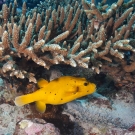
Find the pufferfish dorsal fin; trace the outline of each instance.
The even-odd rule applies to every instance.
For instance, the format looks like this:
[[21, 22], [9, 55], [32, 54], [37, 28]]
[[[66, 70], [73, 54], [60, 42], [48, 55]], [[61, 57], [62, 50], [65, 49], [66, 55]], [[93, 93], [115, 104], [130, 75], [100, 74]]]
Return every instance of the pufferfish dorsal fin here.
[[41, 88], [45, 87], [48, 83], [48, 81], [42, 78], [40, 78], [37, 83], [38, 87]]

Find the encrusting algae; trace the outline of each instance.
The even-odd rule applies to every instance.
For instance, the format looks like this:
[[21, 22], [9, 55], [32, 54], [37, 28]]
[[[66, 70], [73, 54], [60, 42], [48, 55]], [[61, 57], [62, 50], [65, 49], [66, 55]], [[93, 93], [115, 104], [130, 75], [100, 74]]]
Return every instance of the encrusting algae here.
[[43, 79], [40, 79], [37, 84], [40, 89], [33, 93], [21, 96], [15, 98], [15, 104], [18, 106], [22, 106], [26, 104], [28, 104], [34, 102], [36, 103], [36, 109], [40, 112], [42, 113], [45, 112], [46, 108], [46, 104], [48, 104], [57, 105], [66, 103], [86, 95], [91, 94], [96, 91], [96, 85], [93, 83], [88, 82], [85, 78], [81, 78], [68, 76], [64, 76], [49, 82]]

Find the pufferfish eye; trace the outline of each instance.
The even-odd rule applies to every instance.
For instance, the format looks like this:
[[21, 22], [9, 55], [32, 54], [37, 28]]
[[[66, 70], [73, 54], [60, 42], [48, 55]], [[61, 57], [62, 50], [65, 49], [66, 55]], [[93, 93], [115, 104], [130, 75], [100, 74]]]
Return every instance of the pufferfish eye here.
[[85, 81], [84, 86], [87, 86], [88, 84], [88, 82], [86, 82]]

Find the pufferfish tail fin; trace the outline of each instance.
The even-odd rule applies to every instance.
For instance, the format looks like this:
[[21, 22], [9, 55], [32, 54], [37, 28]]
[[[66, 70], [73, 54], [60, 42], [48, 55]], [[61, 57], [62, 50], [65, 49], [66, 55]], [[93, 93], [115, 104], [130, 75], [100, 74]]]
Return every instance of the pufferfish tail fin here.
[[38, 112], [43, 113], [46, 111], [46, 104], [44, 102], [40, 101], [36, 101], [35, 103], [36, 109]]
[[26, 104], [33, 103], [31, 102], [39, 101], [44, 99], [44, 92], [41, 88], [40, 90], [38, 90], [33, 93], [25, 95], [19, 96], [15, 98], [15, 102], [14, 100], [16, 106], [22, 106]]
[[16, 97], [14, 102], [16, 106], [22, 106], [26, 104], [28, 104], [35, 101], [33, 100], [32, 95], [33, 94], [28, 94], [26, 95]]

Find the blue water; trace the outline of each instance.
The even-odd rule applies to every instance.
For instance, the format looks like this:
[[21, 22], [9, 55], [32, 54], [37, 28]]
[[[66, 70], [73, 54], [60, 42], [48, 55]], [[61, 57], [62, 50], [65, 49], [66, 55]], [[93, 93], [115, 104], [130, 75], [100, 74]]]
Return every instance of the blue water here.
[[[119, 0], [107, 0], [107, 2], [106, 3], [110, 5], [113, 3], [117, 2]], [[95, 0], [96, 6], [98, 3], [99, 2], [103, 1], [101, 0]], [[128, 2], [130, 0], [125, 0], [123, 1]], [[92, 0], [87, 0], [89, 2]]]

